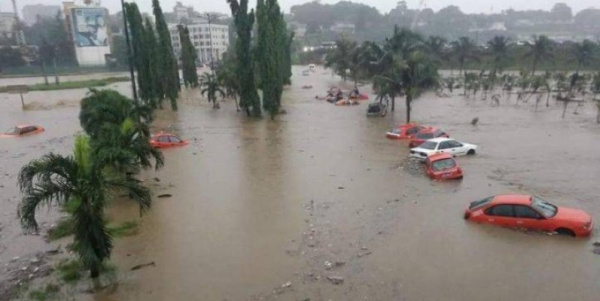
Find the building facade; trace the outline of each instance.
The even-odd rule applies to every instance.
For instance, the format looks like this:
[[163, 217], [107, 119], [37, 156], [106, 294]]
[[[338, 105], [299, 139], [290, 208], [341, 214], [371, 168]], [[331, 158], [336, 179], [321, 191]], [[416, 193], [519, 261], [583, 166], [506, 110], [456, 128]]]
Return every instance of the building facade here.
[[38, 18], [54, 18], [61, 12], [61, 7], [57, 5], [49, 5], [37, 4], [35, 5], [25, 5], [22, 10], [23, 22], [28, 25], [32, 25], [36, 22]]
[[74, 45], [77, 61], [80, 66], [106, 66], [106, 56], [111, 54], [109, 32], [107, 22], [108, 12], [106, 8], [101, 7], [98, 0], [87, 1], [63, 2], [63, 10], [65, 14], [66, 24]]
[[0, 38], [13, 38], [14, 34], [14, 27], [16, 23], [16, 21], [14, 13], [6, 12], [0, 12]]
[[[223, 55], [229, 48], [229, 26], [216, 24], [202, 23], [196, 23], [194, 24], [187, 25], [189, 31], [190, 39], [197, 51], [197, 58], [200, 63], [211, 63], [211, 57], [214, 61], [218, 61], [222, 59]], [[169, 24], [169, 28], [171, 35], [171, 40], [174, 51], [177, 57], [179, 58], [181, 53], [181, 42], [176, 24]]]

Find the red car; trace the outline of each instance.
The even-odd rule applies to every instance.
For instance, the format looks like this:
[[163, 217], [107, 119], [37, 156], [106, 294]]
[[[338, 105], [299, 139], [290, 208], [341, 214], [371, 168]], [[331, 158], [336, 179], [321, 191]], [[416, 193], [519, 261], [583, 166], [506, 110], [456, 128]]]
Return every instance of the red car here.
[[5, 134], [0, 135], [0, 138], [18, 137], [21, 136], [36, 134], [44, 132], [46, 130], [42, 127], [37, 125], [20, 125], [15, 127], [11, 128], [4, 133]]
[[485, 223], [514, 228], [525, 228], [533, 230], [556, 233], [570, 236], [585, 237], [591, 234], [593, 227], [593, 223], [590, 215], [581, 210], [562, 207], [558, 207], [547, 202], [538, 197], [529, 195], [498, 195], [481, 200], [472, 202], [464, 214], [465, 219], [480, 223]]
[[393, 129], [386, 133], [386, 137], [390, 139], [409, 139], [413, 137], [416, 133], [426, 128], [426, 127], [418, 125], [415, 123], [407, 123], [409, 124], [404, 124], [397, 127]]
[[168, 133], [160, 132], [153, 135], [152, 136], [150, 142], [151, 146], [155, 148], [167, 148], [171, 147], [184, 146], [188, 144], [187, 140], [183, 140], [178, 137], [178, 136]]
[[425, 161], [425, 167], [426, 173], [431, 179], [436, 180], [444, 180], [461, 179], [463, 178], [463, 174], [462, 170], [452, 156], [444, 153], [430, 155]]
[[418, 146], [427, 140], [435, 138], [442, 137], [448, 138], [449, 136], [443, 131], [439, 129], [433, 127], [429, 127], [421, 130], [410, 139], [409, 146], [410, 148], [414, 148]]

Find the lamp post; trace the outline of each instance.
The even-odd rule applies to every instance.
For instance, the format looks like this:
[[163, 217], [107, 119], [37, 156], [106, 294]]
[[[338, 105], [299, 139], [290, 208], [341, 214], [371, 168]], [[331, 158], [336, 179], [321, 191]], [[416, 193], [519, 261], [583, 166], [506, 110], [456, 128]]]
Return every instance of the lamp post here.
[[127, 23], [127, 17], [125, 9], [124, 0], [121, 0], [122, 11], [124, 26], [124, 31], [126, 40], [127, 48], [127, 53], [130, 72], [132, 88], [134, 102], [138, 102], [136, 85], [133, 64], [133, 57], [132, 52], [130, 48], [130, 42]]
[[214, 68], [213, 53], [212, 30], [211, 24], [213, 16], [210, 15], [210, 13], [206, 13], [207, 18], [209, 27], [209, 37], [210, 49], [209, 47], [210, 55], [210, 59], [211, 71], [213, 74], [214, 76]]

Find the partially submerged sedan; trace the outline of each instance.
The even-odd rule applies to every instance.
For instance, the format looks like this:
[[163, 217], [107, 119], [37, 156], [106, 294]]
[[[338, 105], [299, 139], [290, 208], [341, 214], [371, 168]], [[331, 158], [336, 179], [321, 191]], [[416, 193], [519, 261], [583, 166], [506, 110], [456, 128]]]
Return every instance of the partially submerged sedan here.
[[446, 180], [461, 179], [463, 178], [463, 174], [462, 170], [456, 161], [451, 155], [447, 154], [435, 154], [428, 157], [425, 162], [425, 172], [431, 179], [436, 180]]
[[413, 148], [418, 146], [427, 140], [440, 137], [444, 137], [448, 138], [450, 136], [441, 130], [433, 127], [429, 127], [421, 130], [414, 135], [411, 139], [409, 143], [409, 148]]
[[399, 126], [393, 129], [392, 129], [386, 133], [386, 137], [390, 139], [410, 139], [420, 131], [426, 128], [426, 127], [419, 125], [415, 123], [410, 123], [406, 124], [400, 125]]
[[417, 147], [411, 149], [409, 156], [412, 158], [416, 158], [423, 161], [429, 156], [436, 154], [443, 153], [448, 154], [452, 156], [473, 155], [475, 154], [478, 147], [477, 145], [461, 142], [448, 138], [436, 138], [428, 140], [421, 144]]
[[21, 125], [14, 127], [7, 130], [4, 134], [0, 135], [0, 138], [18, 137], [23, 136], [41, 133], [45, 131], [46, 130], [42, 127], [37, 125]]
[[556, 233], [564, 235], [580, 237], [586, 237], [590, 235], [593, 228], [593, 224], [591, 216], [582, 210], [556, 206], [545, 201], [538, 197], [529, 195], [497, 195], [481, 200], [472, 202], [464, 214], [464, 219], [480, 223], [484, 223], [513, 228], [523, 228], [540, 231]]
[[187, 140], [183, 140], [177, 136], [173, 134], [162, 132], [152, 135], [150, 142], [151, 146], [155, 148], [167, 148], [180, 146], [184, 146], [188, 144]]

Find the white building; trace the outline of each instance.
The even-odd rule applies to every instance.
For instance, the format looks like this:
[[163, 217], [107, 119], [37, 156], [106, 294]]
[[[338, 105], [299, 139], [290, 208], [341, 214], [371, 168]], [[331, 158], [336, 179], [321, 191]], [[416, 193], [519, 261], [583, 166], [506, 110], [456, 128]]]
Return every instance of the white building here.
[[351, 35], [355, 34], [355, 25], [350, 23], [337, 23], [330, 27], [330, 29], [331, 31], [339, 34], [351, 34]]
[[12, 38], [14, 33], [14, 26], [16, 23], [15, 17], [14, 13], [4, 12], [0, 12], [0, 37], [3, 37]]
[[190, 18], [190, 11], [194, 10], [190, 7], [183, 6], [181, 2], [176, 2], [176, 4], [173, 9], [173, 13], [174, 13], [178, 21], [180, 21], [185, 18], [189, 20]]
[[[193, 24], [187, 25], [189, 31], [190, 39], [197, 51], [198, 60], [202, 63], [210, 63], [211, 59], [211, 50], [213, 60], [216, 61], [222, 59], [223, 53], [227, 51], [229, 46], [229, 27], [226, 25], [202, 23]], [[173, 49], [179, 58], [181, 51], [181, 42], [176, 24], [169, 24], [169, 28], [171, 35]]]

